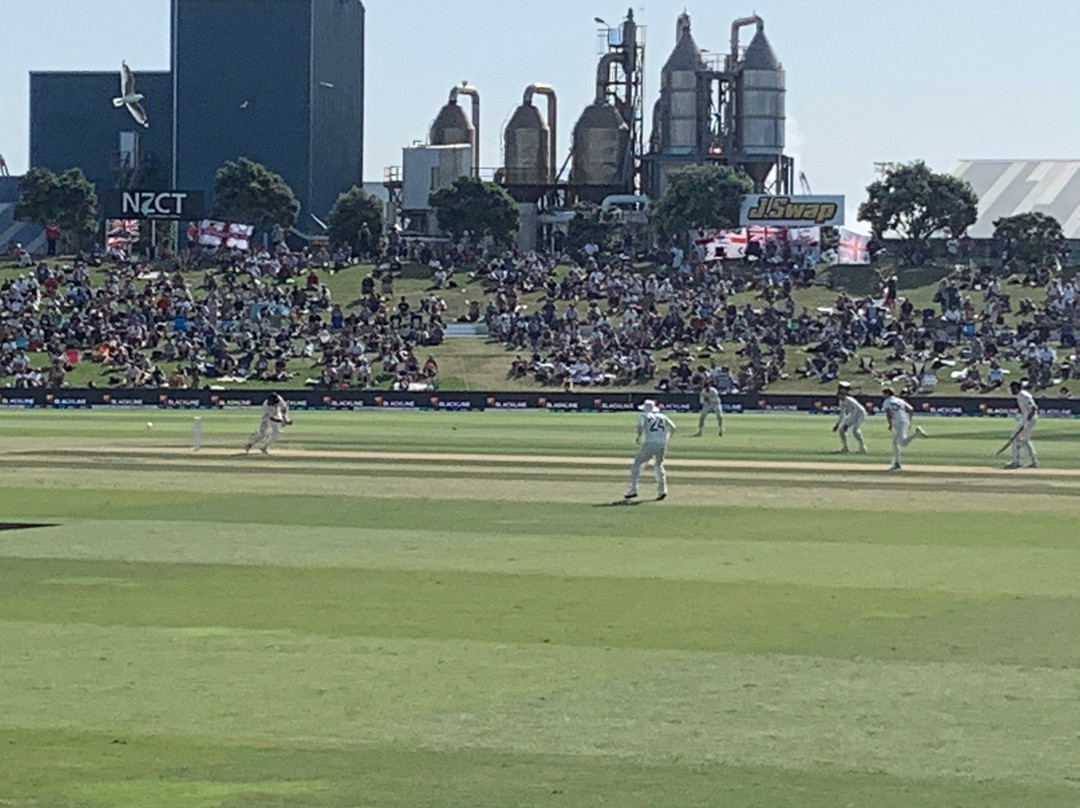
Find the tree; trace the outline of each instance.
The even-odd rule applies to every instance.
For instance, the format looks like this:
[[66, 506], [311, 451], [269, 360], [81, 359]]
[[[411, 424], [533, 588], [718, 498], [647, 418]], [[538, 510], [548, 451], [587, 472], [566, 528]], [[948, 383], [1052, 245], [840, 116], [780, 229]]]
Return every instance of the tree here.
[[21, 221], [32, 222], [43, 227], [58, 217], [58, 195], [59, 183], [58, 178], [51, 170], [37, 167], [29, 169], [19, 181], [19, 198], [14, 211], [14, 219]]
[[858, 209], [858, 220], [868, 222], [876, 239], [881, 239], [886, 232], [894, 232], [905, 241], [905, 255], [912, 263], [920, 263], [927, 252], [927, 243], [933, 235], [944, 232], [958, 238], [976, 221], [978, 214], [978, 198], [969, 183], [951, 175], [933, 173], [922, 160], [913, 163], [891, 167], [884, 177], [868, 186], [868, 198]]
[[232, 161], [226, 161], [217, 170], [214, 183], [216, 200], [214, 214], [217, 218], [251, 224], [264, 229], [276, 224], [289, 227], [295, 224], [301, 206], [292, 190], [282, 177], [268, 168], [245, 157]]
[[85, 244], [97, 231], [99, 222], [97, 209], [98, 201], [94, 186], [79, 168], [71, 168], [58, 177], [58, 213], [56, 219], [65, 242], [76, 249], [81, 249]]
[[65, 242], [70, 246], [78, 248], [97, 230], [98, 222], [96, 193], [93, 185], [79, 168], [69, 169], [59, 176], [45, 168], [31, 168], [20, 181], [20, 196], [14, 212], [15, 219], [33, 222], [43, 227], [54, 221], [59, 226]]
[[456, 179], [450, 186], [439, 189], [430, 195], [430, 203], [436, 212], [439, 226], [456, 240], [461, 239], [468, 232], [476, 243], [489, 235], [497, 245], [505, 245], [510, 243], [517, 231], [519, 215], [516, 205], [505, 189], [495, 183], [483, 182], [477, 178], [464, 176]]
[[753, 191], [753, 183], [746, 174], [731, 167], [710, 163], [683, 168], [669, 177], [668, 186], [654, 211], [654, 216], [662, 234], [672, 241], [683, 241], [692, 230], [719, 228], [738, 228], [742, 198]]
[[1050, 266], [1063, 254], [1065, 247], [1065, 237], [1060, 223], [1052, 216], [1039, 212], [1028, 212], [998, 219], [994, 223], [994, 238], [1002, 244], [1005, 261], [1016, 259], [1034, 266]]
[[616, 218], [612, 211], [604, 212], [599, 205], [588, 202], [578, 202], [573, 208], [575, 215], [567, 224], [567, 235], [563, 248], [572, 254], [582, 250], [586, 244], [593, 243], [604, 249], [611, 248], [617, 225]]
[[384, 223], [383, 202], [359, 187], [353, 186], [350, 190], [338, 196], [330, 212], [328, 219], [328, 234], [332, 248], [347, 246], [360, 255], [379, 250]]

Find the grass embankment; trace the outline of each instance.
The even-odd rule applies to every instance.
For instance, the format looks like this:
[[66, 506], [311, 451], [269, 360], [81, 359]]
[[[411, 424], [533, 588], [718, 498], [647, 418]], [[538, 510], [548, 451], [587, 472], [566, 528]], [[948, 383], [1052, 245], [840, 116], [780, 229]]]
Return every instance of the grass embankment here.
[[[441, 346], [417, 349], [422, 362], [430, 353], [439, 364], [439, 388], [447, 391], [534, 390], [542, 389], [532, 380], [518, 381], [505, 378], [514, 354], [501, 344], [480, 338], [447, 339]], [[948, 274], [948, 268], [933, 266], [899, 271], [900, 296], [909, 298], [919, 309], [937, 306], [931, 301], [939, 280]], [[770, 393], [833, 393], [833, 384], [821, 385], [816, 378], [803, 379], [794, 374], [809, 355], [800, 347], [790, 345], [784, 371], [790, 376], [769, 386]], [[367, 265], [356, 265], [337, 272], [319, 271], [320, 278], [329, 287], [334, 301], [344, 306], [358, 300], [361, 280], [373, 270]], [[487, 299], [480, 284], [470, 281], [464, 272], [454, 276], [459, 287], [438, 291], [448, 306], [445, 318], [449, 324], [465, 314], [470, 300], [479, 299], [486, 308]], [[288, 383], [245, 382], [241, 384], [206, 381], [223, 387], [259, 390], [303, 387], [306, 380], [318, 378], [319, 371], [313, 360], [293, 359], [287, 365], [292, 378]], [[415, 308], [430, 285], [428, 268], [411, 263], [394, 283], [394, 301], [403, 294]], [[68, 387], [113, 386], [122, 374], [98, 364], [82, 362], [67, 377]], [[825, 270], [846, 290], [855, 295], [872, 294], [875, 271], [864, 267], [841, 267]], [[796, 290], [793, 295], [798, 310], [834, 305], [838, 293], [822, 286]], [[692, 362], [706, 364], [711, 360], [734, 367], [740, 364], [739, 344], [730, 344], [723, 353], [700, 352]], [[946, 395], [961, 395], [958, 383], [951, 379], [947, 371], [941, 371], [936, 393]], [[1043, 289], [1008, 286], [1006, 291], [1016, 297], [1029, 297], [1038, 304], [1046, 297]], [[545, 299], [539, 293], [520, 297], [519, 302], [527, 312], [539, 309]], [[763, 305], [755, 292], [735, 294], [729, 301], [737, 305]], [[873, 358], [878, 369], [887, 367], [884, 361], [888, 348], [862, 350], [859, 355]], [[662, 377], [672, 365], [665, 358], [668, 350], [652, 351]], [[842, 377], [860, 379], [851, 375], [858, 363], [854, 360], [842, 369]], [[18, 269], [0, 269], [0, 281], [19, 274]], [[47, 365], [48, 358], [42, 353], [31, 357], [36, 366]], [[1021, 371], [1014, 362], [1002, 365], [1016, 376]], [[159, 366], [168, 374], [177, 363], [159, 362]], [[618, 388], [628, 390], [651, 390], [651, 385]], [[877, 384], [871, 381], [866, 391], [877, 392]], [[1016, 323], [1015, 315], [1007, 315], [1007, 322]], [[565, 308], [565, 301], [558, 301], [560, 311]], [[976, 292], [976, 306], [982, 303]], [[879, 271], [892, 272], [887, 266]]]

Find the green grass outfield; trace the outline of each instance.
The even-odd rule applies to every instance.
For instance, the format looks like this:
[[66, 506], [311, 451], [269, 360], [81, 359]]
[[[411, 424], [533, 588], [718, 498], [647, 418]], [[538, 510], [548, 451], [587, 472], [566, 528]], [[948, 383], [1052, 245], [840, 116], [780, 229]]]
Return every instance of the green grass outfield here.
[[1043, 419], [1035, 433], [1043, 469], [1005, 472], [993, 454], [1010, 435], [1008, 419], [919, 419], [932, 436], [906, 449], [904, 473], [889, 475], [885, 421], [873, 416], [865, 427], [871, 455], [838, 457], [828, 417], [747, 414], [725, 418], [726, 437], [691, 438], [697, 415], [676, 415], [668, 501], [619, 505], [633, 443], [633, 414], [300, 412], [271, 456], [237, 450], [258, 419], [254, 411], [201, 411], [204, 448], [188, 450], [191, 411], [0, 411], [0, 522], [53, 525], [0, 532], [0, 806], [106, 808], [531, 806], [1062, 807], [1080, 803], [1080, 422]]

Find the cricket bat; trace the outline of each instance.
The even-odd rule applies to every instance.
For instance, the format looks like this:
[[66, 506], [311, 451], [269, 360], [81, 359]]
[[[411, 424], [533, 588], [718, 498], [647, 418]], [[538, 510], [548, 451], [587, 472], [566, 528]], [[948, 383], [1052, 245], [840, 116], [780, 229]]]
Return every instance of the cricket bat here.
[[999, 456], [1001, 454], [1010, 447], [1019, 435], [1023, 430], [1026, 424], [1022, 424], [1018, 429], [1012, 436], [1007, 443], [1002, 446], [995, 454], [995, 456]]

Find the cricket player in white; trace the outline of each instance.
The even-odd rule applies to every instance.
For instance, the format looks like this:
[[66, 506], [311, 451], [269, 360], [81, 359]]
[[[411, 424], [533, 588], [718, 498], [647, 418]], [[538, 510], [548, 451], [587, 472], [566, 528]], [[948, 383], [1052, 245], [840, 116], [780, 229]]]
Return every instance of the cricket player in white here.
[[664, 462], [668, 439], [676, 430], [675, 424], [666, 416], [661, 413], [656, 402], [647, 399], [641, 406], [642, 412], [638, 419], [637, 428], [637, 442], [640, 446], [634, 458], [630, 473], [629, 489], [624, 498], [628, 500], [638, 497], [637, 486], [642, 466], [650, 460], [655, 462], [655, 475], [658, 493], [657, 500], [664, 500], [667, 494], [666, 477]]
[[1010, 382], [1010, 390], [1016, 397], [1019, 412], [1016, 418], [1017, 426], [1011, 447], [1012, 451], [1011, 461], [1004, 468], [1015, 469], [1020, 467], [1022, 450], [1027, 452], [1030, 461], [1027, 467], [1036, 469], [1038, 465], [1037, 457], [1031, 439], [1031, 435], [1038, 418], [1039, 408], [1030, 391], [1026, 390], [1019, 381]]
[[893, 463], [889, 470], [896, 471], [901, 469], [901, 448], [908, 446], [912, 441], [919, 437], [926, 437], [925, 431], [920, 427], [915, 428], [914, 432], [909, 434], [910, 421], [914, 411], [913, 407], [903, 399], [895, 395], [894, 390], [885, 387], [882, 392], [886, 397], [882, 406], [892, 433], [893, 455]]
[[723, 419], [722, 404], [718, 390], [710, 385], [705, 385], [698, 396], [701, 407], [698, 426], [698, 431], [692, 436], [697, 437], [702, 435], [707, 418], [709, 414], [714, 414], [716, 418], [720, 437], [723, 436]]
[[260, 426], [258, 430], [250, 436], [245, 446], [245, 452], [249, 452], [256, 444], [263, 443], [259, 450], [265, 454], [277, 441], [283, 427], [292, 423], [288, 416], [288, 405], [279, 395], [271, 393], [263, 403]]
[[850, 394], [850, 385], [846, 383], [841, 383], [838, 391], [839, 409], [839, 418], [832, 431], [838, 432], [841, 443], [840, 453], [848, 453], [849, 449], [847, 437], [847, 432], [851, 432], [856, 441], [859, 454], [866, 454], [866, 448], [861, 431], [862, 424], [866, 421], [866, 411], [862, 404]]

